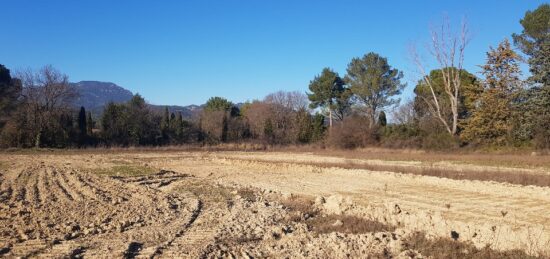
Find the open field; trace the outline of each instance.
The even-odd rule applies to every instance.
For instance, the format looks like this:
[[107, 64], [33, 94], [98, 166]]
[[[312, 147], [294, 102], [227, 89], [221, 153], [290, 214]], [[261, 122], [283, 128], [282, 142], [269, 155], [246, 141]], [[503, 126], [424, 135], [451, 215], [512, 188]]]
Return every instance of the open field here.
[[433, 257], [438, 258], [506, 258], [547, 257], [550, 253], [550, 174], [547, 157], [510, 155], [440, 155], [393, 153], [286, 152], [186, 151], [122, 151], [98, 151], [11, 153], [0, 153], [0, 257], [36, 256], [55, 257], [82, 256], [86, 257], [165, 258], [181, 257], [196, 258], [242, 257], [387, 258]]

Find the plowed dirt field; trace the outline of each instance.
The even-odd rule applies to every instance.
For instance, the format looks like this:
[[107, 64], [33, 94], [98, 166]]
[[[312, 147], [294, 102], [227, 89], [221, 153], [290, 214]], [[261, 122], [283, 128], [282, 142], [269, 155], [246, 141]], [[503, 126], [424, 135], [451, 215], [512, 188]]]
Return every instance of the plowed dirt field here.
[[[458, 247], [455, 256], [480, 258], [488, 256], [508, 257], [547, 256], [550, 251], [550, 188], [502, 181], [476, 180], [466, 175], [483, 173], [545, 177], [550, 175], [548, 168], [489, 166], [443, 161], [437, 162], [354, 159], [303, 153], [245, 152], [96, 152], [0, 154], [0, 257], [177, 258], [278, 258], [282, 257], [327, 258], [379, 258], [446, 257], [429, 247], [442, 244]], [[446, 170], [458, 175], [452, 179], [421, 173], [436, 170]]]

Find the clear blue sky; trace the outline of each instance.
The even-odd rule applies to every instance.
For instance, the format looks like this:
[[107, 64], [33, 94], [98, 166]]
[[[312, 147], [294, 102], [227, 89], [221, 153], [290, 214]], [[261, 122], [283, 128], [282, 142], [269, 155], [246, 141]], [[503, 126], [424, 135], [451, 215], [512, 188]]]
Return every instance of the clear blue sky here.
[[545, 1], [524, 0], [430, 1], [361, 1], [265, 0], [248, 1], [238, 0], [214, 1], [208, 0], [186, 1], [169, 1], [53, 0], [47, 1], [7, 0], [0, 3], [3, 24], [0, 39], [0, 62], [13, 70], [24, 68], [38, 68], [46, 64], [51, 64], [69, 76], [71, 81], [89, 80], [110, 81], [141, 94], [152, 104], [203, 104], [210, 96], [223, 96], [235, 102], [258, 98], [277, 90], [293, 90], [306, 91], [309, 81], [325, 67], [331, 67], [342, 75], [351, 58], [373, 51], [387, 57], [391, 65], [404, 71], [408, 85], [403, 97], [409, 97], [415, 82], [414, 68], [408, 57], [408, 46], [415, 41], [420, 44], [427, 40], [429, 25], [440, 22], [444, 12], [456, 22], [466, 14], [474, 37], [466, 53], [466, 69], [478, 71], [477, 65], [482, 64], [488, 47], [521, 30], [519, 21], [527, 10], [532, 10]]

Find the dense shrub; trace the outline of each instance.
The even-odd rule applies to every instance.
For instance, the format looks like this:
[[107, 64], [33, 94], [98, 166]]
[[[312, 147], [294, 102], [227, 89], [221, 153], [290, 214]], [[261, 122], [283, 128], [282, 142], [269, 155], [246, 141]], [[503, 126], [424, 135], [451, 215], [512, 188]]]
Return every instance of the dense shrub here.
[[368, 146], [377, 145], [379, 141], [379, 136], [378, 127], [369, 128], [370, 123], [367, 118], [358, 116], [351, 116], [346, 118], [341, 122], [336, 124], [330, 129], [326, 139], [327, 146], [336, 148], [349, 149], [358, 148]]
[[422, 145], [422, 139], [420, 135], [420, 131], [417, 126], [413, 125], [401, 124], [394, 125], [388, 125], [381, 129], [381, 145], [385, 147], [394, 148], [420, 148]]

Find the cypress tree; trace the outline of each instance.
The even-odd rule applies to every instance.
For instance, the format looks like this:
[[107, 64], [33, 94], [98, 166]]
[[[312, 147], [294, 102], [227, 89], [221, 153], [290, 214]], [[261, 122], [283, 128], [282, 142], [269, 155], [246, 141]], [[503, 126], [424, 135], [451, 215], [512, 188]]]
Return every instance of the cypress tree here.
[[82, 137], [88, 136], [87, 135], [87, 129], [88, 129], [86, 117], [86, 111], [84, 107], [81, 107], [80, 110], [78, 118], [78, 122], [79, 132]]
[[274, 129], [273, 124], [270, 118], [269, 118], [264, 121], [264, 138], [270, 143], [272, 143], [274, 138]]
[[227, 114], [228, 113], [224, 114], [222, 121], [222, 125], [221, 140], [222, 142], [226, 142], [227, 140], [229, 122], [228, 121]]
[[161, 130], [162, 130], [164, 134], [167, 129], [168, 129], [170, 121], [170, 116], [169, 112], [168, 107], [165, 107], [165, 108], [161, 123]]
[[307, 143], [311, 141], [311, 139], [313, 131], [313, 125], [311, 116], [305, 109], [301, 109], [303, 110], [298, 111], [296, 115], [295, 123], [298, 131], [297, 134], [296, 138], [297, 142], [303, 143]]
[[318, 141], [323, 139], [326, 128], [324, 124], [324, 116], [321, 114], [315, 114], [317, 115], [313, 116], [312, 123], [312, 132], [311, 141], [314, 142]]
[[173, 126], [175, 122], [176, 124], [176, 115], [173, 113], [171, 113], [170, 116], [169, 124], [172, 128], [172, 124]]
[[387, 125], [387, 120], [386, 115], [384, 111], [382, 111], [379, 113], [378, 122], [379, 126], [384, 127]]
[[175, 123], [176, 135], [179, 141], [181, 141], [183, 137], [184, 126], [182, 113], [180, 111], [178, 115], [176, 118]]

